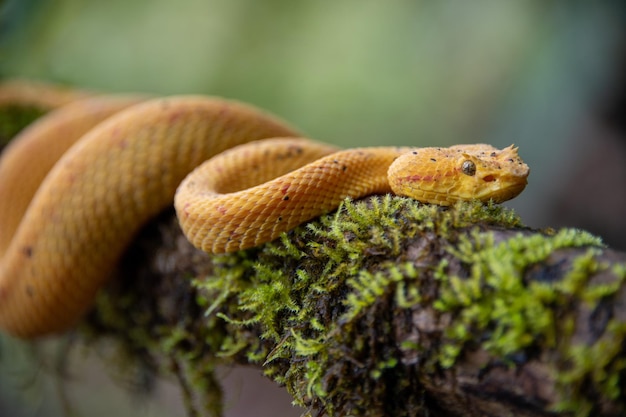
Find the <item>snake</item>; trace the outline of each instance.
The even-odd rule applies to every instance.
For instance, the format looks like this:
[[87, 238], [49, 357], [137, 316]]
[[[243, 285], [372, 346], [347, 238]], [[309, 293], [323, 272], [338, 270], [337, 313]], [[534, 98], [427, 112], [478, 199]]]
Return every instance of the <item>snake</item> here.
[[[372, 194], [390, 193], [444, 206], [467, 200], [503, 202], [518, 195], [526, 187], [529, 170], [513, 145], [500, 150], [487, 144], [457, 145], [450, 147], [369, 147], [346, 149], [308, 139], [280, 118], [249, 104], [212, 96], [149, 97], [140, 95], [71, 94], [63, 89], [61, 100], [43, 98], [58, 91], [42, 86], [26, 100], [51, 102], [50, 111], [23, 130], [5, 148], [0, 158], [0, 330], [17, 338], [31, 339], [65, 332], [73, 327], [92, 306], [98, 290], [111, 278], [116, 264], [141, 227], [173, 204], [183, 233], [195, 247], [210, 253], [228, 253], [262, 245], [301, 224], [337, 208], [347, 197], [355, 199]], [[15, 101], [16, 92], [0, 85], [0, 103]]]

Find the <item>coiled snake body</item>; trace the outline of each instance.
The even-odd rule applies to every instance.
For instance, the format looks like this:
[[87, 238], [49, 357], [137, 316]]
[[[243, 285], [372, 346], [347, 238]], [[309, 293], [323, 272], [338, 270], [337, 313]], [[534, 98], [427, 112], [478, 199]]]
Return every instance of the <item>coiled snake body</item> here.
[[[279, 234], [332, 209], [347, 197], [357, 198], [368, 194], [393, 192], [431, 203], [448, 205], [458, 200], [504, 201], [518, 195], [525, 188], [528, 169], [512, 146], [500, 151], [488, 145], [461, 145], [449, 148], [366, 148], [338, 151], [335, 147], [304, 139], [283, 122], [251, 106], [215, 98], [179, 97], [146, 100], [140, 97], [82, 97], [47, 114], [25, 130], [5, 150], [0, 161], [0, 328], [15, 336], [27, 338], [68, 330], [91, 305], [98, 289], [105, 282], [119, 257], [142, 225], [174, 201], [183, 232], [194, 245], [213, 254], [249, 248], [277, 238]], [[0, 86], [0, 104], [4, 101]]]

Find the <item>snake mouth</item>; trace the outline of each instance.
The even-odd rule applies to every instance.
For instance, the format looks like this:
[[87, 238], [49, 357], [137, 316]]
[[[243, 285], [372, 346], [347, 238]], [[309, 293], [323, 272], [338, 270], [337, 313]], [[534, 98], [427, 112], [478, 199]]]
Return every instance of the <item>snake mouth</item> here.
[[515, 197], [521, 193], [527, 185], [527, 181], [523, 181], [521, 182], [513, 183], [509, 185], [504, 187], [500, 187], [497, 191], [493, 193], [490, 197], [494, 202], [499, 203], [509, 200]]

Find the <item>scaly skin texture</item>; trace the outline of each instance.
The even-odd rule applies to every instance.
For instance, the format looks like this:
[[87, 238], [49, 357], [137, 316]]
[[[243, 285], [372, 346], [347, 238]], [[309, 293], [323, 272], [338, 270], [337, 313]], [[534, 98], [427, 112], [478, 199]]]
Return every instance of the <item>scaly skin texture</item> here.
[[127, 96], [112, 96], [108, 97], [81, 99], [49, 113], [48, 117], [41, 118], [23, 131], [18, 140], [11, 142], [3, 151], [0, 167], [0, 196], [7, 197], [0, 199], [0, 211], [2, 218], [0, 222], [0, 254], [5, 253], [17, 228], [35, 193], [46, 176], [63, 154], [82, 136], [99, 123], [125, 108], [141, 101], [141, 97]]
[[[97, 289], [107, 280], [117, 260], [142, 225], [172, 203], [178, 185], [175, 204], [182, 229], [194, 245], [213, 254], [252, 247], [276, 238], [279, 234], [338, 206], [345, 197], [355, 198], [374, 193], [394, 192], [437, 204], [450, 204], [459, 199], [505, 200], [515, 196], [525, 187], [528, 169], [511, 146], [501, 152], [487, 145], [460, 146], [449, 148], [367, 148], [339, 151], [334, 147], [299, 138], [289, 126], [267, 114], [246, 105], [215, 98], [183, 97], [150, 100], [137, 104], [138, 97], [100, 98], [79, 101], [48, 115], [17, 138], [0, 160], [0, 313], [0, 327], [15, 336], [27, 338], [68, 330], [91, 305]], [[33, 170], [37, 179], [14, 186], [21, 174]], [[57, 142], [63, 136], [63, 145], [50, 145], [53, 152], [36, 152], [32, 150]], [[238, 146], [251, 141], [274, 137], [284, 137]], [[75, 114], [62, 122], [64, 114]], [[219, 157], [200, 163], [222, 152]]]

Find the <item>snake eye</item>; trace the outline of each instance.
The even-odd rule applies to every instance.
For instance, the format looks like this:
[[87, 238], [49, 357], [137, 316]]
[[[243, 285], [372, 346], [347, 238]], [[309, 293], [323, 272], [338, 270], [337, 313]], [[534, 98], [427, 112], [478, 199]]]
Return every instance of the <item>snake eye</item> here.
[[461, 170], [464, 174], [470, 176], [474, 176], [476, 172], [476, 166], [473, 162], [469, 160], [465, 160], [462, 165]]

